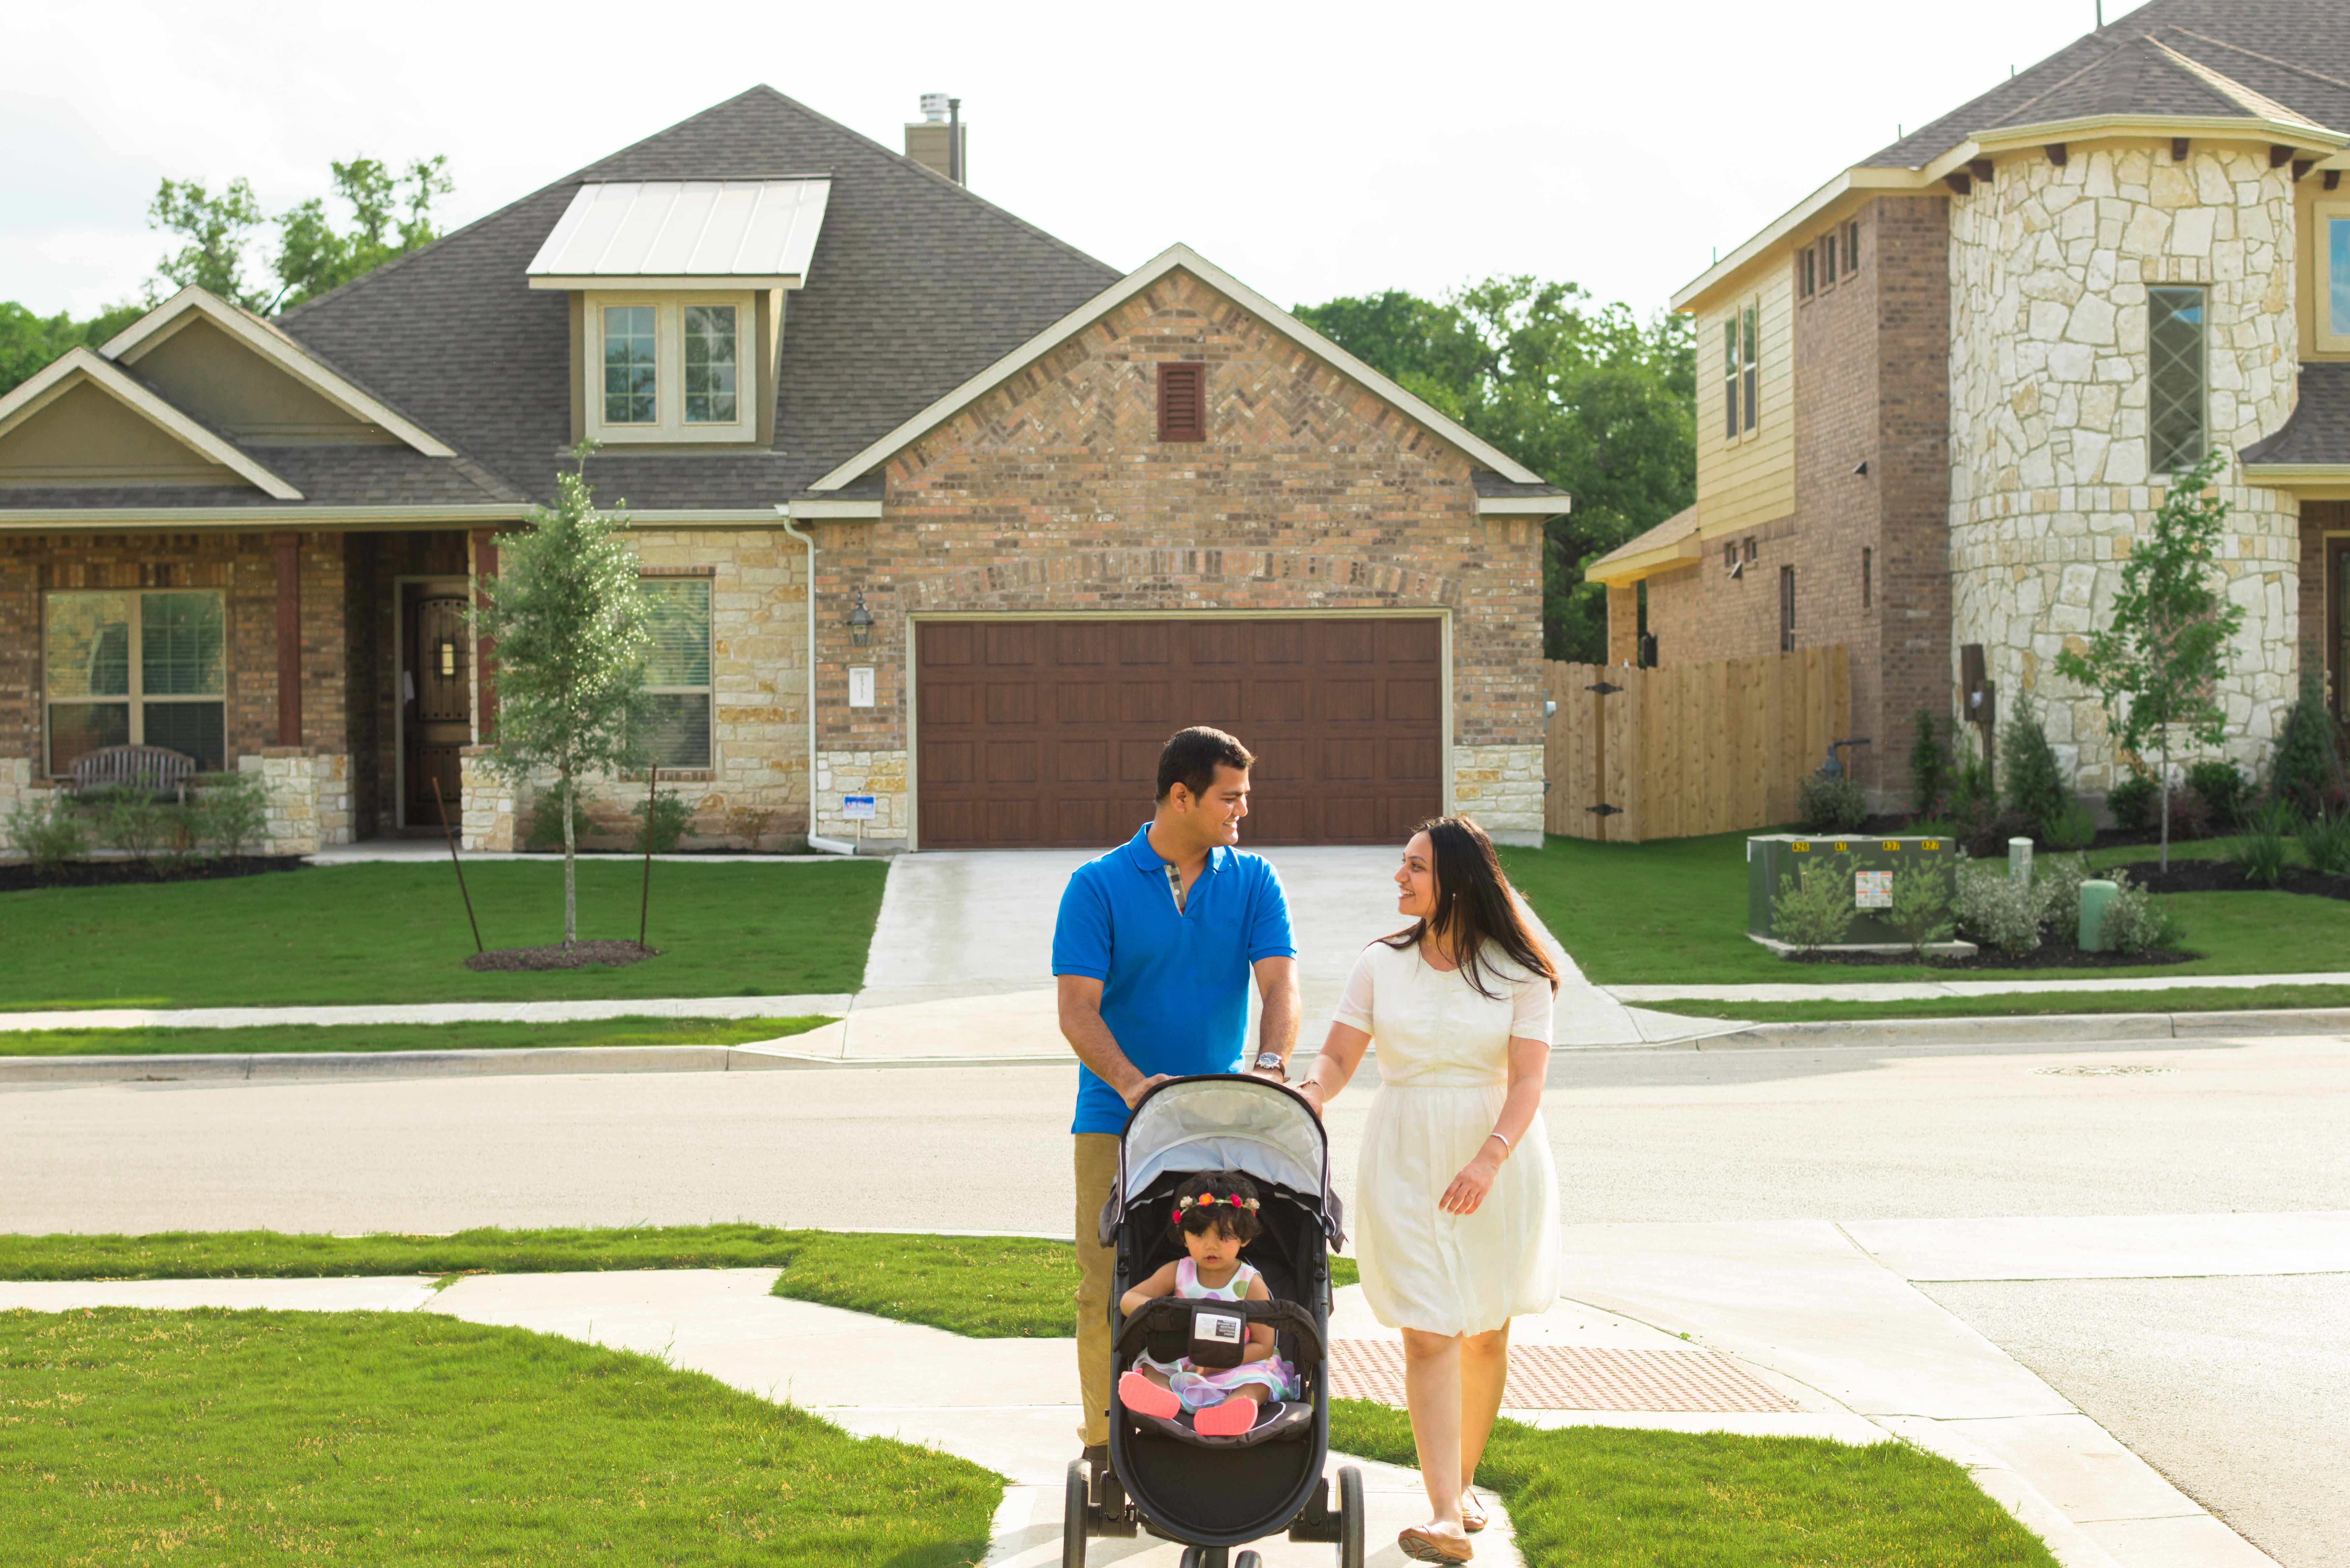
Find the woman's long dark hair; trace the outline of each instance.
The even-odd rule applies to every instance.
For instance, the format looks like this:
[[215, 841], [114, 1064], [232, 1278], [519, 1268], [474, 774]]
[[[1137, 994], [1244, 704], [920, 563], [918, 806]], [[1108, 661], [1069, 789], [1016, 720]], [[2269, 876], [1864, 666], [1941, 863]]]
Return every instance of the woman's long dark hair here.
[[1555, 995], [1560, 976], [1522, 918], [1490, 838], [1479, 826], [1466, 816], [1449, 816], [1425, 821], [1412, 831], [1429, 836], [1434, 852], [1435, 912], [1383, 941], [1399, 950], [1416, 946], [1432, 928], [1441, 942], [1455, 953], [1471, 987], [1491, 1001], [1500, 998], [1487, 988], [1482, 954], [1489, 941], [1524, 971], [1547, 978]]

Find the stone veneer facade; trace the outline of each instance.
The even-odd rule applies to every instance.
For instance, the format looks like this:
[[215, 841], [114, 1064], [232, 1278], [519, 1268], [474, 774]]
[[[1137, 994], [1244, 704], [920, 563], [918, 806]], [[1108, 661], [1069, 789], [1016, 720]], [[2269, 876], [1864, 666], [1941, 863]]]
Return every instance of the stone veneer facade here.
[[[879, 521], [826, 523], [819, 531], [816, 684], [823, 774], [818, 832], [886, 841], [919, 834], [908, 793], [906, 617], [930, 611], [1087, 614], [1402, 608], [1451, 612], [1451, 801], [1503, 840], [1542, 842], [1541, 539], [1535, 523], [1479, 517], [1468, 457], [1184, 271], [1160, 278], [896, 455], [886, 466], [886, 503]], [[1208, 365], [1209, 440], [1192, 444], [1156, 440], [1154, 369], [1163, 359]], [[847, 669], [875, 668], [877, 706], [847, 707]], [[874, 619], [868, 645], [853, 648], [842, 625], [858, 590]], [[839, 794], [873, 793], [877, 817], [858, 825], [837, 817]]]
[[[2054, 657], [2106, 618], [2130, 544], [2161, 502], [2164, 478], [2147, 473], [2147, 287], [2167, 283], [2207, 287], [2208, 441], [2232, 452], [2275, 431], [2293, 410], [2297, 362], [2293, 280], [2291, 170], [2271, 167], [2261, 149], [2195, 141], [2183, 165], [2158, 145], [2074, 146], [2062, 167], [2037, 151], [2001, 157], [1993, 180], [1950, 203], [1951, 370], [1950, 536], [1953, 646], [1981, 642], [2005, 713], [2018, 692], [2036, 697], [2060, 760], [2085, 794], [2098, 795], [2115, 781], [2116, 760], [2097, 699], [2053, 673]], [[2228, 753], [2258, 766], [2295, 687], [2301, 611], [2299, 514], [2291, 495], [2226, 480], [2221, 492], [2233, 506], [2221, 560], [2230, 597], [2248, 612], [2223, 693], [2229, 722]]]

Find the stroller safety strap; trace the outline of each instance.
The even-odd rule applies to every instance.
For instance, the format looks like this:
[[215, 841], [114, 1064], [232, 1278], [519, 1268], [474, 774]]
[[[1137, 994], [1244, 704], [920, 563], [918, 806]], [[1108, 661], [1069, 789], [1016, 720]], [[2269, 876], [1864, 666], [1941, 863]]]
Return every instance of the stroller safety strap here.
[[1253, 1323], [1269, 1324], [1277, 1334], [1285, 1331], [1294, 1334], [1297, 1353], [1294, 1359], [1300, 1365], [1319, 1365], [1326, 1355], [1321, 1332], [1313, 1315], [1296, 1303], [1283, 1301], [1231, 1303], [1166, 1296], [1151, 1299], [1124, 1322], [1115, 1341], [1114, 1353], [1120, 1361], [1142, 1350], [1153, 1335], [1171, 1335], [1188, 1343], [1191, 1336], [1192, 1310], [1196, 1307], [1206, 1307], [1222, 1315], [1237, 1315]]

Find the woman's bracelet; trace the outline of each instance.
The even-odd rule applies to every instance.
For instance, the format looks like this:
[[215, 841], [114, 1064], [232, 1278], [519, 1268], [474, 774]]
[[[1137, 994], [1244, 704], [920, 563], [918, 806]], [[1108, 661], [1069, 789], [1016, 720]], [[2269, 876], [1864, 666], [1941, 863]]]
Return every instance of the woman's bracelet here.
[[1504, 1147], [1504, 1157], [1505, 1160], [1513, 1150], [1511, 1141], [1508, 1137], [1497, 1131], [1489, 1134], [1489, 1139], [1503, 1141]]

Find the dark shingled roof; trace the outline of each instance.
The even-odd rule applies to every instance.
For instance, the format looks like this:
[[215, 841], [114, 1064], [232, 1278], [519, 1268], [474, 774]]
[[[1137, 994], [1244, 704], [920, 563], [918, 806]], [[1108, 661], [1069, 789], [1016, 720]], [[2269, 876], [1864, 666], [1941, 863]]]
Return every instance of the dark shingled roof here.
[[1981, 131], [2012, 126], [2111, 114], [2252, 119], [2252, 110], [2163, 55], [2154, 42], [2330, 130], [2350, 130], [2350, 6], [2338, 0], [2152, 0], [2149, 4], [2085, 36], [1973, 100], [1864, 160], [1863, 166], [1918, 168]]
[[588, 470], [601, 497], [641, 509], [764, 507], [784, 500], [1116, 281], [1121, 275], [913, 162], [765, 87], [758, 87], [621, 151], [285, 316], [283, 329], [519, 492], [547, 498], [570, 435], [567, 296], [528, 288], [525, 269], [582, 182], [651, 179], [749, 179], [830, 174], [834, 183], [806, 287], [786, 296], [774, 447], [722, 453], [606, 446]]
[[2301, 366], [2297, 405], [2286, 423], [2272, 434], [2241, 451], [2241, 461], [2248, 464], [2350, 464], [2350, 361], [2314, 361]]
[[0, 487], [0, 512], [26, 508], [51, 508], [352, 505], [478, 505], [522, 500], [513, 489], [467, 460], [428, 457], [403, 444], [273, 446], [240, 446], [239, 450], [301, 491], [301, 501], [280, 501], [255, 488], [238, 485], [170, 487]]

